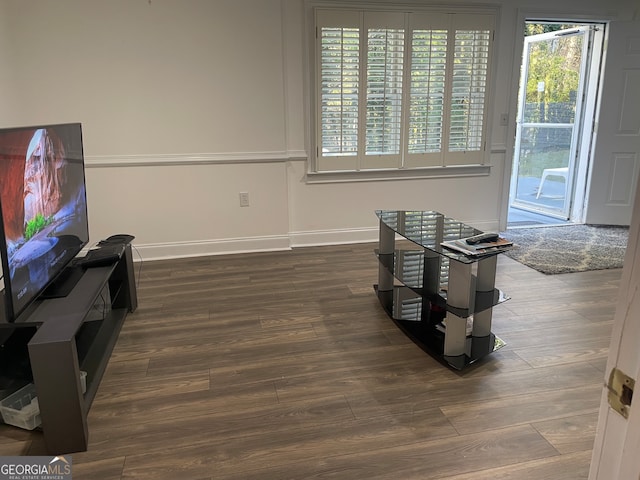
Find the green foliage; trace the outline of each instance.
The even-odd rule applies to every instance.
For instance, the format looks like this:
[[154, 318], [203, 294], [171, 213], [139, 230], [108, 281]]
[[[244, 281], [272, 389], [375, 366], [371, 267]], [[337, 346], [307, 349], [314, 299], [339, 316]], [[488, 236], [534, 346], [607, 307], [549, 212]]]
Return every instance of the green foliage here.
[[25, 240], [29, 240], [31, 238], [36, 234], [42, 230], [48, 225], [52, 223], [53, 219], [52, 217], [46, 217], [42, 214], [38, 213], [34, 218], [27, 222], [25, 229], [24, 236]]
[[545, 33], [569, 29], [578, 27], [576, 25], [571, 24], [549, 23], [540, 24], [536, 23], [526, 23], [525, 28], [525, 36], [535, 35]]
[[[571, 35], [552, 38], [530, 44], [529, 66], [526, 89], [526, 98], [528, 103], [536, 103], [546, 105], [575, 103], [575, 98], [578, 88], [579, 82], [583, 35]], [[570, 28], [572, 25], [550, 24], [526, 24], [526, 35], [545, 33]], [[543, 91], [538, 90], [538, 84], [544, 85]], [[542, 118], [538, 121], [549, 120]]]

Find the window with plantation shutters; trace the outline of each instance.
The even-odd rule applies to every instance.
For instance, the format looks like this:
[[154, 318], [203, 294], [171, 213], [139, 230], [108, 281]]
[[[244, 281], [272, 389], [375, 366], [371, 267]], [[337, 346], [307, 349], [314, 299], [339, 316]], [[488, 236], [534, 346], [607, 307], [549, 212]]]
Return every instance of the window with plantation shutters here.
[[408, 170], [454, 166], [483, 165], [486, 161], [487, 115], [491, 51], [494, 15], [483, 13], [401, 12], [389, 7], [390, 11], [323, 9], [315, 9], [316, 35], [314, 82], [316, 86], [315, 123], [316, 155], [312, 170], [316, 172], [360, 171], [394, 169]]

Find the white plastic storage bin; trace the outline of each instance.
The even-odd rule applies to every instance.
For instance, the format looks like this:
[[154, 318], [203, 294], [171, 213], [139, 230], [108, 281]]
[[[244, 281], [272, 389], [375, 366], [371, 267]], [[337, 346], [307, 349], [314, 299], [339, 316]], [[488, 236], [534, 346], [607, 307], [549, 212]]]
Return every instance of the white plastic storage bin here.
[[25, 429], [29, 430], [33, 430], [41, 424], [41, 419], [38, 401], [34, 384], [29, 384], [0, 401], [0, 411], [5, 423]]

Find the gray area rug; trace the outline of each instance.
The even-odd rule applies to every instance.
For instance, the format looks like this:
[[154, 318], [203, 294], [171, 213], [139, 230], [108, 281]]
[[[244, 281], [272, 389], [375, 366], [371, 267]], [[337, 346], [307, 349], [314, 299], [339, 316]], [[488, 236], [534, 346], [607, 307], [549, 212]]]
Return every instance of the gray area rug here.
[[628, 237], [628, 228], [613, 226], [568, 225], [562, 226], [511, 229], [500, 234], [514, 243], [514, 248], [504, 253], [517, 261], [534, 269], [546, 274], [557, 274], [616, 268], [622, 268]]

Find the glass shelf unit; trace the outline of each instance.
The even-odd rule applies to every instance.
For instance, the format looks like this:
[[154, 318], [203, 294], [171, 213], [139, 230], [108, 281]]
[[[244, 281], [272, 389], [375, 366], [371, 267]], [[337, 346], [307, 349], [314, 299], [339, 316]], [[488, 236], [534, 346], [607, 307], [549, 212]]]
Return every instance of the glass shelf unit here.
[[505, 343], [491, 332], [491, 319], [493, 307], [509, 299], [507, 295], [494, 287], [497, 253], [478, 258], [466, 256], [442, 247], [441, 242], [465, 238], [483, 232], [435, 211], [393, 211], [381, 210], [376, 212], [380, 222], [379, 248], [375, 251], [379, 262], [379, 276], [375, 291], [385, 311], [408, 336], [424, 349], [455, 369], [461, 369], [502, 347]]

